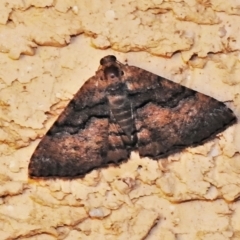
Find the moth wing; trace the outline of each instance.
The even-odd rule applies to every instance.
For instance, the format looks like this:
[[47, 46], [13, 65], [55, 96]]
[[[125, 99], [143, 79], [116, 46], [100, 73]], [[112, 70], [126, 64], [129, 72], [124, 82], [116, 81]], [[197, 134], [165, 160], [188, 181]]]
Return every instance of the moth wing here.
[[214, 136], [225, 129], [232, 124], [236, 122], [236, 116], [224, 103], [220, 102], [215, 99], [168, 80], [144, 70], [133, 66], [126, 67], [127, 76], [126, 82], [128, 89], [130, 98], [136, 112], [136, 124], [138, 140], [138, 148], [140, 156], [148, 156], [155, 159], [167, 156], [172, 153], [184, 148], [191, 146], [195, 146]]
[[52, 176], [61, 177], [73, 177], [85, 174], [95, 168], [105, 165], [108, 147], [109, 114], [109, 110], [105, 95], [106, 82], [99, 80], [97, 75], [88, 80], [80, 89], [69, 103], [65, 109], [40, 142], [30, 160], [29, 167], [29, 173], [30, 177], [48, 177]]

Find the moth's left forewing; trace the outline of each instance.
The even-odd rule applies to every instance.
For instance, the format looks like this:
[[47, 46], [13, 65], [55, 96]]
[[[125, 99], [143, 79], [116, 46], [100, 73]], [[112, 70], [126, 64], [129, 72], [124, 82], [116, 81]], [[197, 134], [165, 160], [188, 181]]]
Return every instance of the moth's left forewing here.
[[181, 85], [136, 67], [129, 66], [127, 69], [127, 76], [125, 79], [129, 92], [129, 99], [133, 104], [136, 115], [135, 119], [138, 139], [138, 148], [140, 156], [148, 156], [155, 159], [166, 156], [174, 152], [187, 147], [197, 145], [214, 136], [225, 129], [230, 125], [236, 122], [236, 118], [232, 111], [223, 103], [203, 94], [197, 92]]

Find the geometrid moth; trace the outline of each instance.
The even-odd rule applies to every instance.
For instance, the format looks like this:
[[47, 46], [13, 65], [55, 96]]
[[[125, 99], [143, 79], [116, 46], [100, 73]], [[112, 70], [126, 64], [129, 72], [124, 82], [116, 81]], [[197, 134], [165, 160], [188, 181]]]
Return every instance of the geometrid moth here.
[[199, 145], [237, 121], [234, 114], [225, 104], [210, 97], [137, 67], [125, 65], [116, 60], [115, 56], [110, 55], [101, 59], [99, 68], [95, 75], [88, 80], [79, 90], [53, 125], [42, 139], [31, 158], [29, 166], [29, 177], [74, 177], [83, 176], [91, 170], [105, 166], [112, 163], [118, 164], [129, 158], [131, 151], [138, 151], [141, 158], [147, 156], [153, 159], [159, 159], [187, 147]]

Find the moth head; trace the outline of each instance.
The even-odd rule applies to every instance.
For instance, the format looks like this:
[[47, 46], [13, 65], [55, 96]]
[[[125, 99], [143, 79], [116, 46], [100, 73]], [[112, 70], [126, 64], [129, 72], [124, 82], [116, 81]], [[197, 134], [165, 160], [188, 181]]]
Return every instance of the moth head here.
[[117, 61], [116, 57], [112, 55], [107, 55], [109, 56], [106, 56], [100, 60], [101, 67], [100, 67], [103, 72], [103, 77], [102, 75], [101, 79], [107, 80], [111, 82], [116, 82], [120, 80], [121, 82], [121, 76], [123, 75], [123, 71], [122, 71], [120, 63]]
[[100, 60], [100, 64], [103, 66], [109, 65], [107, 64], [109, 63], [115, 63], [117, 60], [115, 56], [113, 55], [109, 55], [104, 57]]
[[119, 66], [113, 65], [109, 65], [111, 66], [108, 66], [103, 69], [104, 75], [104, 79], [105, 79], [111, 82], [115, 82], [121, 80], [121, 76], [123, 75], [122, 72], [121, 68]]

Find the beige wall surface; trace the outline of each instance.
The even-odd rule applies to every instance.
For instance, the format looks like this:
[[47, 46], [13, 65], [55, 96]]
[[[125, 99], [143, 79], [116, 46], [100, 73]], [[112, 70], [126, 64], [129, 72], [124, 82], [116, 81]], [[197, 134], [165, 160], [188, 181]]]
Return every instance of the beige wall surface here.
[[239, 1], [203, 0], [81, 0], [2, 0], [0, 4], [0, 192], [0, 240], [22, 239], [47, 240], [59, 239], [70, 240], [80, 239], [155, 240], [235, 240], [240, 239], [240, 170], [240, 124], [236, 124], [205, 144], [194, 148], [188, 148], [181, 152], [159, 161], [139, 157], [137, 152], [132, 152], [130, 160], [117, 167], [112, 166], [107, 168], [93, 171], [81, 179], [67, 180], [58, 179], [34, 180], [28, 178], [28, 165], [31, 155], [42, 137], [69, 101], [87, 79], [94, 75], [99, 65], [99, 60], [105, 55], [114, 54], [119, 61], [140, 67], [215, 98], [224, 102], [240, 117], [240, 8]]

